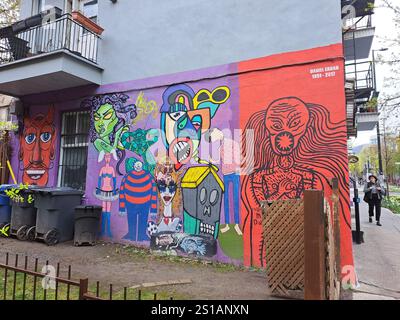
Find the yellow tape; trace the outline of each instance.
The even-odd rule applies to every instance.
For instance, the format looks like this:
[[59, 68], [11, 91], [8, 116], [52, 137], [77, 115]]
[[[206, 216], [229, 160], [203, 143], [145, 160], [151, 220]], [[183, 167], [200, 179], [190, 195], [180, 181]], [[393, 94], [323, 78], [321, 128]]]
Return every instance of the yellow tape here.
[[16, 183], [17, 185], [17, 182], [15, 178], [15, 176], [10, 163], [8, 159], [7, 161], [7, 165], [11, 175], [15, 185]]

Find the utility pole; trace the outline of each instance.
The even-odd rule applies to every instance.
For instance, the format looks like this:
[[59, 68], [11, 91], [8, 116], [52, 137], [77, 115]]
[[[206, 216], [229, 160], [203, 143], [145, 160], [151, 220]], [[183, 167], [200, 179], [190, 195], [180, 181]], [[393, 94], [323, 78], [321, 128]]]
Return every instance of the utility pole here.
[[380, 124], [378, 119], [377, 126], [377, 139], [378, 155], [379, 173], [379, 175], [382, 175], [383, 173], [382, 154], [381, 145], [380, 128]]
[[[384, 138], [385, 156], [385, 164], [386, 172], [387, 174], [388, 158], [388, 153], [386, 139], [386, 128], [385, 123], [386, 117], [383, 117], [383, 122]], [[389, 185], [387, 177], [386, 178], [386, 192], [387, 190], [386, 196], [390, 197], [389, 196]]]
[[[383, 175], [382, 155], [381, 151], [380, 130], [379, 120], [378, 119], [377, 126], [377, 141], [378, 153], [379, 171], [378, 175]], [[375, 95], [377, 99], [379, 92], [375, 89], [377, 89], [376, 78], [376, 70], [375, 66], [376, 66], [375, 52], [381, 52], [386, 51], [389, 49], [387, 48], [383, 48], [376, 50], [372, 50], [373, 70], [373, 86], [375, 91]], [[376, 112], [378, 112], [378, 106], [375, 107], [377, 108]], [[379, 113], [378, 116], [379, 118]]]

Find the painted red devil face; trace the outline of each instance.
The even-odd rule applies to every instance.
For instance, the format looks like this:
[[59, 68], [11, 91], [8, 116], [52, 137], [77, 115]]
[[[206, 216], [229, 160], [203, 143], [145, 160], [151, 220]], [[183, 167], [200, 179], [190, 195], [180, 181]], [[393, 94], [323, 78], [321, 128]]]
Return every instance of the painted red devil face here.
[[24, 118], [24, 131], [20, 138], [20, 150], [19, 157], [23, 164], [23, 182], [26, 183], [35, 185], [44, 186], [47, 184], [50, 165], [55, 156], [55, 150], [54, 146], [55, 140], [55, 128], [53, 122], [54, 109], [50, 109], [46, 116], [39, 114], [32, 119], [28, 118]]
[[277, 154], [283, 156], [291, 154], [296, 148], [301, 137], [305, 134], [310, 118], [309, 112], [304, 102], [297, 98], [285, 98], [274, 101], [267, 109], [265, 122], [267, 130], [269, 134], [273, 151]]

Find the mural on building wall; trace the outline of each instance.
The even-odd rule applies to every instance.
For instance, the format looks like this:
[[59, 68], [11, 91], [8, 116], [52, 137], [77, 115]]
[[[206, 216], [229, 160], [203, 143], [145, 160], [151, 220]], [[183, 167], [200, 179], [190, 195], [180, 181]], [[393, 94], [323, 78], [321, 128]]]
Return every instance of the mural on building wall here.
[[[103, 203], [103, 217], [101, 227], [101, 235], [113, 238], [112, 225], [126, 218], [127, 233], [120, 239], [138, 242], [149, 242], [152, 249], [167, 251], [174, 254], [179, 252], [204, 256], [214, 256], [217, 251], [217, 242], [220, 226], [221, 206], [224, 194], [224, 183], [218, 174], [219, 168], [205, 159], [200, 159], [199, 147], [202, 136], [210, 127], [211, 123], [219, 107], [229, 99], [230, 91], [227, 86], [219, 86], [210, 91], [204, 88], [196, 91], [189, 86], [184, 84], [167, 87], [162, 96], [162, 105], [158, 114], [161, 125], [160, 129], [152, 127], [153, 112], [145, 106], [148, 100], [152, 111], [157, 102], [148, 98], [141, 91], [135, 101], [140, 103], [140, 108], [126, 102], [130, 99], [134, 100], [134, 96], [118, 93], [87, 99], [82, 103], [92, 109], [91, 140], [98, 155], [98, 162], [106, 162], [100, 169], [97, 186], [94, 191], [94, 196]], [[112, 216], [112, 201], [119, 199], [119, 218]], [[158, 142], [162, 142], [161, 147], [165, 150], [151, 150]], [[125, 174], [118, 168], [122, 161], [125, 165]], [[191, 159], [199, 165], [193, 167], [189, 163]], [[141, 119], [136, 119], [138, 112]]]
[[168, 158], [158, 164], [155, 170], [155, 176], [158, 192], [159, 213], [157, 219], [155, 227], [150, 224], [150, 228], [152, 229], [151, 235], [157, 234], [160, 232], [177, 232], [181, 231], [182, 227], [181, 215], [182, 211], [182, 198], [180, 185], [181, 179], [180, 174], [175, 171], [172, 161]]
[[[261, 236], [261, 227], [254, 226], [254, 222], [261, 219], [255, 217], [261, 213], [255, 208], [259, 208], [261, 201], [269, 201], [301, 198], [305, 189], [330, 189], [330, 177], [336, 177], [340, 179], [341, 187], [346, 184], [347, 156], [345, 151], [346, 141], [343, 137], [343, 130], [345, 126], [345, 120], [335, 123], [331, 121], [330, 114], [326, 107], [316, 104], [304, 102], [296, 97], [285, 97], [271, 102], [266, 109], [252, 115], [246, 125], [246, 130], [254, 130], [254, 140], [247, 141], [244, 137], [242, 144], [244, 162], [253, 161], [254, 167], [244, 178], [242, 189], [242, 198], [246, 211], [244, 218], [244, 231], [248, 235], [250, 263], [263, 266], [265, 253], [263, 249], [263, 240]], [[342, 209], [348, 205], [348, 197], [346, 197], [346, 188], [340, 188], [342, 195], [340, 202]], [[254, 153], [246, 154], [246, 144], [254, 144]]]
[[217, 251], [217, 245], [216, 241], [209, 237], [200, 235], [193, 235], [185, 233], [173, 232], [162, 232], [152, 237], [150, 246], [154, 250], [158, 250], [162, 251], [167, 252], [174, 255], [180, 253], [198, 256], [212, 257], [216, 255]]
[[[84, 100], [80, 107], [91, 109], [91, 123], [86, 192], [88, 203], [97, 203], [103, 206], [100, 235], [115, 241], [138, 243], [171, 254], [186, 254], [208, 257], [222, 261], [260, 266], [264, 265], [260, 202], [302, 197], [304, 189], [323, 188], [329, 197], [329, 180], [334, 177], [340, 178], [342, 229], [347, 228], [349, 208], [346, 180], [347, 169], [345, 111], [341, 109], [342, 77], [339, 73], [334, 77], [316, 80], [310, 75], [310, 70], [325, 68], [315, 64], [271, 70], [258, 65], [249, 67], [248, 73], [241, 66], [245, 62], [231, 66], [239, 73], [225, 77], [206, 77], [190, 83], [98, 95]], [[25, 168], [35, 162], [32, 157], [35, 138], [24, 132], [19, 156]], [[42, 160], [43, 167], [50, 167], [54, 154], [54, 126], [43, 137], [51, 147], [40, 144], [48, 160]], [[351, 264], [351, 239], [347, 238], [348, 231], [343, 231], [341, 238], [346, 263]], [[53, 121], [50, 111], [47, 115], [24, 127], [42, 127]], [[266, 64], [285, 65], [286, 57], [275, 57]], [[216, 149], [212, 156], [204, 151], [209, 147]], [[176, 78], [172, 77], [162, 83], [176, 83]], [[253, 138], [246, 137], [245, 131], [253, 131]], [[299, 61], [309, 61], [308, 52]], [[324, 62], [330, 68], [339, 62]], [[239, 139], [232, 134], [234, 130], [240, 131]], [[71, 101], [71, 105], [76, 109], [78, 101]], [[29, 171], [35, 175], [43, 171]]]
[[[127, 87], [129, 83], [99, 87], [98, 92], [106, 92], [83, 100], [80, 105], [78, 100], [65, 101], [59, 112], [75, 110], [79, 107], [91, 111], [90, 139], [86, 180], [87, 203], [101, 204], [103, 209], [100, 235], [116, 242], [128, 242], [171, 254], [182, 254], [200, 256], [238, 264], [265, 266], [263, 249], [260, 201], [301, 198], [305, 189], [322, 188], [328, 198], [331, 192], [330, 179], [339, 177], [341, 242], [341, 261], [343, 265], [353, 265], [347, 177], [347, 143], [343, 87], [344, 71], [343, 61], [338, 58], [342, 55], [342, 46], [338, 45], [256, 59], [195, 72], [192, 79], [187, 72], [182, 76], [173, 75], [157, 80], [134, 81], [135, 89], [117, 92], [118, 88]], [[13, 166], [20, 164], [22, 180], [31, 184], [45, 185], [57, 181], [57, 168], [53, 168], [58, 156], [54, 119], [61, 119], [51, 111], [44, 113], [43, 105], [32, 105], [30, 117], [25, 117], [23, 131], [19, 137], [20, 149], [17, 157], [12, 158]], [[176, 84], [178, 80], [186, 77], [189, 82]], [[213, 153], [207, 154], [206, 149], [211, 148]]]
[[49, 170], [52, 168], [55, 157], [55, 147], [56, 131], [54, 123], [54, 108], [50, 107], [46, 115], [42, 113], [37, 114], [33, 117], [25, 116], [24, 121], [23, 131], [20, 137], [19, 161], [22, 161], [22, 168], [23, 172], [22, 181], [27, 184], [43, 186], [47, 185], [49, 176]]
[[211, 143], [220, 142], [218, 149], [219, 160], [212, 159], [214, 164], [220, 165], [223, 178], [223, 182], [225, 190], [223, 198], [224, 210], [221, 214], [224, 218], [224, 224], [221, 226], [218, 237], [218, 243], [225, 255], [234, 259], [239, 260], [243, 260], [243, 234], [241, 229], [240, 212], [240, 155], [241, 151], [239, 142], [233, 139], [231, 130], [225, 130], [225, 134], [221, 130], [213, 128], [205, 134], [206, 140]]
[[142, 162], [138, 161], [134, 164], [133, 170], [127, 173], [124, 177], [121, 183], [119, 198], [119, 213], [123, 216], [127, 216], [128, 233], [122, 239], [140, 242], [149, 240], [147, 229], [149, 218], [152, 220], [157, 216], [157, 200], [156, 185], [153, 177], [149, 172], [144, 170]]
[[[81, 105], [82, 108], [89, 108], [91, 111], [91, 118], [90, 139], [98, 153], [97, 161], [101, 163], [104, 159], [105, 165], [99, 170], [97, 187], [94, 191], [94, 196], [102, 202], [102, 214], [100, 235], [111, 238], [113, 237], [111, 229], [112, 202], [119, 198], [119, 190], [117, 185], [116, 172], [121, 175], [120, 165], [125, 156], [125, 152], [121, 144], [121, 135], [129, 130], [129, 121], [137, 116], [135, 104], [125, 104], [130, 96], [120, 93], [115, 94], [97, 96], [84, 100]], [[111, 158], [118, 161], [115, 170], [111, 163]]]
[[95, 197], [102, 201], [102, 212], [101, 227], [100, 236], [106, 236], [112, 239], [111, 226], [111, 217], [112, 201], [119, 199], [119, 190], [117, 186], [116, 179], [116, 175], [114, 167], [110, 165], [111, 159], [111, 153], [106, 153], [104, 157], [105, 165], [101, 169], [99, 173], [98, 179], [98, 183], [97, 187], [95, 191]]
[[[122, 134], [121, 141], [122, 146], [127, 150], [134, 152], [137, 156], [126, 159], [125, 166], [126, 172], [130, 172], [133, 168], [135, 161], [143, 161], [143, 169], [153, 174], [156, 165], [156, 161], [153, 155], [150, 150], [150, 147], [158, 141], [159, 135], [159, 131], [155, 129], [144, 130], [140, 128], [132, 132], [126, 132]], [[141, 158], [137, 158], [138, 155]]]
[[145, 92], [141, 90], [136, 99], [135, 104], [137, 108], [137, 116], [133, 119], [131, 123], [134, 125], [139, 122], [142, 121], [146, 121], [146, 123], [149, 119], [157, 119], [159, 115], [159, 107], [156, 101], [155, 100], [151, 100], [145, 97]]
[[229, 99], [230, 93], [229, 88], [224, 86], [215, 88], [212, 92], [206, 89], [202, 89], [195, 93], [193, 89], [186, 84], [170, 86], [163, 94], [163, 103], [161, 107], [161, 129], [163, 133], [163, 140], [168, 152], [168, 155], [175, 164], [175, 168], [178, 170], [192, 159], [199, 163], [208, 163], [201, 160], [198, 151], [202, 134], [211, 127], [211, 120], [215, 115], [221, 104], [225, 103]]
[[217, 174], [217, 170], [213, 164], [208, 166], [195, 166], [188, 169], [183, 177], [181, 185], [183, 194], [184, 216], [184, 231], [191, 234], [200, 235], [208, 235], [216, 239], [218, 235], [220, 223], [221, 202], [223, 197], [224, 187], [222, 180]]
[[113, 158], [118, 161], [117, 168], [117, 172], [121, 175], [120, 166], [124, 156], [124, 152], [120, 140], [123, 133], [129, 131], [129, 121], [137, 116], [135, 104], [126, 105], [129, 96], [121, 93], [107, 95], [97, 96], [82, 102], [82, 107], [87, 107], [91, 109], [92, 118], [91, 129], [91, 141], [98, 153], [98, 162], [102, 161], [106, 153], [112, 154]]

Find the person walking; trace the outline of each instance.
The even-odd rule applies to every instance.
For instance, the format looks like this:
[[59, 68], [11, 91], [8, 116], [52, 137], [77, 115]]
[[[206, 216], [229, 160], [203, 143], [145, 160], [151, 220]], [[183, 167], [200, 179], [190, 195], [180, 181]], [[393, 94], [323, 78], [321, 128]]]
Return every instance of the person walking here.
[[383, 186], [380, 185], [379, 181], [375, 175], [370, 175], [368, 178], [369, 181], [365, 184], [364, 189], [365, 197], [364, 195], [364, 200], [368, 203], [369, 207], [369, 223], [373, 223], [374, 209], [375, 207], [375, 213], [376, 223], [378, 226], [382, 226], [380, 222], [381, 210], [381, 203], [382, 199], [385, 194], [385, 190]]

